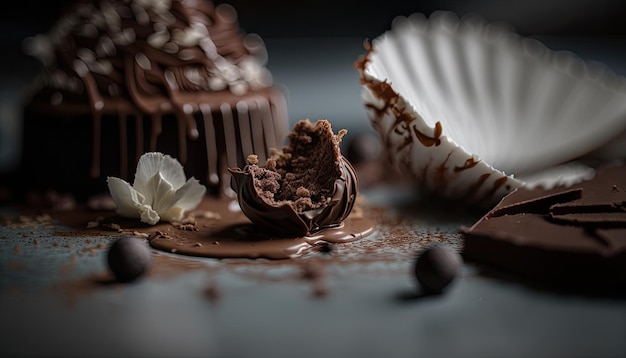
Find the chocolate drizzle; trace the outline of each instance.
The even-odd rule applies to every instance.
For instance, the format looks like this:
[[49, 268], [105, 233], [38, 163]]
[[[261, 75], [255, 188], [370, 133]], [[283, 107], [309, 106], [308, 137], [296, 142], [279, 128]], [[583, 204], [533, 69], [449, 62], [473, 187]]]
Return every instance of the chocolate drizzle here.
[[[42, 60], [46, 67], [40, 84], [34, 91], [26, 107], [38, 116], [47, 115], [63, 118], [92, 118], [90, 178], [112, 175], [128, 178], [131, 174], [127, 168], [134, 166], [140, 155], [148, 150], [168, 152], [184, 164], [190, 164], [191, 156], [197, 156], [194, 142], [204, 134], [205, 171], [198, 179], [210, 186], [217, 187], [227, 173], [224, 167], [244, 165], [246, 156], [254, 152], [266, 158], [271, 148], [280, 147], [288, 125], [286, 103], [283, 93], [272, 85], [271, 74], [264, 66], [267, 56], [262, 40], [256, 35], [246, 35], [238, 28], [236, 12], [228, 5], [215, 6], [209, 1], [188, 2], [179, 0], [164, 3], [109, 0], [105, 1], [80, 1], [73, 5], [50, 32], [25, 41], [28, 51]], [[112, 119], [118, 121], [119, 168], [113, 173], [102, 153], [111, 149], [111, 139], [102, 132]], [[172, 118], [176, 121], [175, 133], [163, 132], [163, 126]], [[128, 131], [128, 124], [134, 127], [132, 137]], [[227, 164], [221, 164], [223, 152]], [[76, 137], [87, 134], [76, 132]], [[162, 140], [173, 135], [174, 139]]]

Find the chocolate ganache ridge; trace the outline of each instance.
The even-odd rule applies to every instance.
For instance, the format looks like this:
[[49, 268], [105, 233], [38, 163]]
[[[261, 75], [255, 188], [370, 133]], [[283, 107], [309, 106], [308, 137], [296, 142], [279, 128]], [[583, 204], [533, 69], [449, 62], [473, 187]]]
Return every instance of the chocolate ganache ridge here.
[[[268, 56], [263, 40], [257, 34], [246, 34], [238, 27], [236, 10], [229, 5], [223, 4], [215, 6], [210, 1], [125, 1], [109, 0], [105, 1], [78, 1], [63, 15], [49, 33], [25, 40], [25, 50], [41, 60], [46, 68], [26, 104], [25, 137], [38, 127], [42, 116], [61, 117], [65, 132], [79, 125], [68, 123], [80, 117], [91, 122], [87, 133], [76, 131], [73, 135], [91, 136], [89, 148], [79, 148], [90, 152], [89, 177], [94, 178], [110, 175], [128, 176], [142, 153], [159, 150], [171, 154], [183, 163], [199, 166], [190, 158], [197, 154], [189, 147], [203, 147], [201, 169], [189, 173], [218, 193], [229, 187], [221, 182], [227, 168], [245, 164], [245, 153], [253, 151], [265, 159], [271, 148], [280, 147], [288, 126], [286, 102], [282, 91], [273, 85], [271, 73], [265, 66]], [[113, 148], [112, 142], [119, 142], [119, 148], [114, 148], [119, 166], [111, 172], [113, 165], [107, 166], [104, 152]], [[36, 136], [32, 139], [25, 138], [25, 150], [45, 139]], [[117, 137], [113, 141], [106, 131], [114, 131]], [[165, 121], [175, 122], [166, 129]]]

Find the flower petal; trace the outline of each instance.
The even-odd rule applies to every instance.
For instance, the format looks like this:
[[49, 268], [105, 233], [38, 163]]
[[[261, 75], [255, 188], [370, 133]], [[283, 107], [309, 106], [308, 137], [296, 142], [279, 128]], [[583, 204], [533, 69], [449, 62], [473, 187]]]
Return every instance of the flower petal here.
[[150, 202], [154, 199], [149, 195], [153, 193], [147, 189], [148, 182], [156, 173], [160, 173], [165, 180], [170, 183], [175, 190], [183, 186], [185, 182], [186, 178], [182, 165], [175, 159], [168, 155], [157, 152], [148, 152], [141, 156], [138, 163], [133, 186], [136, 190], [144, 194]]
[[147, 183], [146, 187], [148, 192], [152, 194], [153, 202], [150, 203], [153, 209], [159, 213], [164, 212], [171, 208], [175, 202], [175, 191], [171, 184], [166, 180], [163, 177], [160, 172], [157, 172]]
[[149, 205], [143, 205], [139, 208], [140, 216], [140, 221], [151, 225], [155, 225], [157, 223], [161, 220], [161, 218], [157, 212], [152, 209]]
[[183, 219], [185, 211], [180, 207], [178, 207], [174, 206], [176, 207], [171, 207], [168, 211], [161, 213], [162, 219], [169, 222], [175, 222], [180, 221]]
[[117, 207], [116, 211], [118, 215], [126, 217], [136, 218], [140, 218], [139, 208], [144, 205], [145, 197], [137, 191], [127, 182], [121, 179], [114, 177], [107, 177], [107, 183], [111, 196]]
[[161, 213], [162, 219], [169, 221], [177, 221], [181, 220], [186, 212], [194, 209], [200, 203], [206, 192], [206, 188], [200, 184], [198, 180], [194, 178], [190, 178], [185, 184], [185, 185], [175, 192], [174, 203], [170, 209]]

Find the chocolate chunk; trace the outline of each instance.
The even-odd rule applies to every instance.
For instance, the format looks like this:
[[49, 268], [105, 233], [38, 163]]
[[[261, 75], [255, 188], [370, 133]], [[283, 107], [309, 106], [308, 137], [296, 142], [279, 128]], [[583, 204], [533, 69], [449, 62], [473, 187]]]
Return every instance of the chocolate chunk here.
[[111, 271], [120, 282], [130, 282], [136, 280], [141, 276], [149, 269], [152, 260], [150, 250], [143, 240], [133, 237], [124, 237], [117, 240], [110, 246], [107, 257], [107, 262]]
[[624, 205], [626, 194], [622, 189], [626, 175], [626, 165], [622, 164], [600, 168], [594, 178], [568, 188], [560, 187], [547, 191], [518, 189], [505, 197], [499, 204], [471, 227], [462, 229], [465, 241], [463, 254], [465, 259], [520, 274], [535, 281], [561, 287], [596, 290], [626, 289], [626, 212]]

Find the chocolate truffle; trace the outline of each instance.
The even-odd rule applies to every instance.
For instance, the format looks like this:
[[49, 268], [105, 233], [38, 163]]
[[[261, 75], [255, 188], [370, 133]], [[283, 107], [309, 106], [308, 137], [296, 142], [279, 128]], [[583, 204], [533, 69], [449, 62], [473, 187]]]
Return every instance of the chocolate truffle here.
[[152, 260], [150, 250], [143, 240], [133, 237], [124, 237], [115, 241], [109, 248], [107, 255], [107, 263], [111, 271], [120, 282], [130, 282], [136, 280], [146, 272], [151, 265]]
[[414, 269], [414, 273], [418, 281], [421, 285], [425, 293], [439, 293], [454, 280], [459, 270], [462, 260], [460, 256], [453, 248], [440, 245], [434, 245], [427, 248], [417, 257]]
[[576, 290], [626, 290], [626, 181], [626, 166], [621, 164], [599, 168], [594, 178], [570, 187], [559, 187], [549, 190], [537, 190], [519, 189], [508, 195], [494, 208], [469, 228], [463, 228], [465, 242], [463, 255], [466, 259], [517, 274], [534, 282]]
[[336, 136], [333, 132], [330, 122], [326, 120], [319, 120], [313, 123], [308, 120], [302, 120], [295, 124], [293, 130], [288, 136], [289, 144], [280, 151], [276, 151], [263, 167], [258, 165], [256, 156], [251, 156], [249, 165], [242, 169], [236, 168], [230, 169], [233, 174], [231, 184], [233, 189], [237, 194], [240, 206], [244, 214], [263, 231], [288, 235], [307, 235], [327, 228], [338, 227], [352, 210], [357, 194], [357, 179], [353, 166], [341, 155], [339, 143], [346, 131], [342, 129]]
[[113, 176], [130, 181], [139, 157], [146, 152], [161, 152], [172, 156], [183, 164], [187, 177], [195, 177], [214, 195], [230, 193], [228, 167], [246, 165], [246, 155], [253, 151], [263, 159], [270, 155], [270, 148], [280, 147], [289, 128], [284, 93], [273, 83], [271, 74], [265, 66], [268, 56], [263, 40], [257, 34], [245, 34], [238, 26], [236, 11], [228, 4], [215, 5], [207, 0], [191, 1], [177, 0], [165, 1], [113, 0], [98, 1], [80, 0], [71, 4], [49, 33], [25, 39], [24, 46], [27, 52], [41, 60], [44, 69], [25, 98], [24, 111], [22, 168], [16, 185], [27, 190], [54, 190], [74, 193], [79, 199], [106, 192], [106, 176]]

